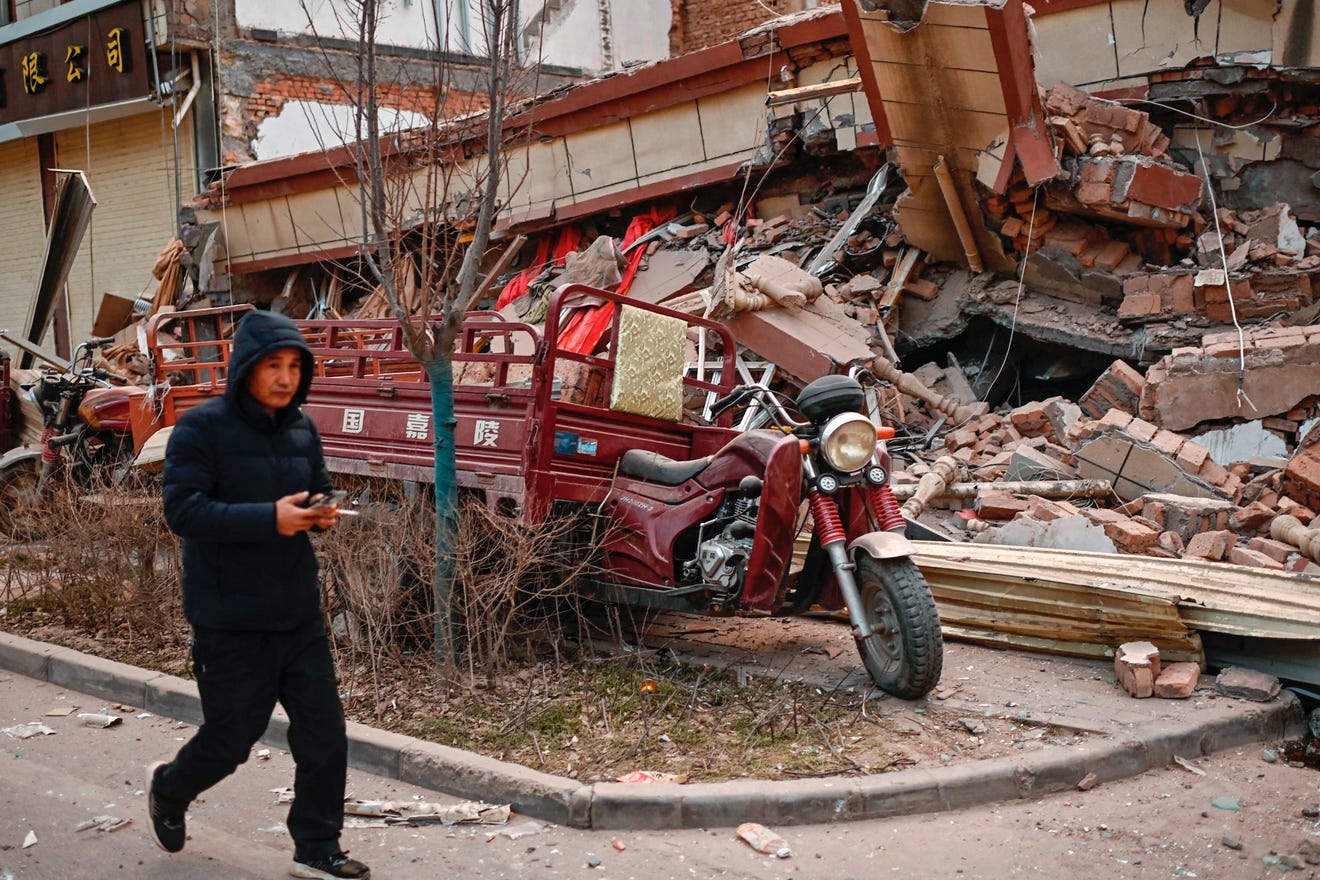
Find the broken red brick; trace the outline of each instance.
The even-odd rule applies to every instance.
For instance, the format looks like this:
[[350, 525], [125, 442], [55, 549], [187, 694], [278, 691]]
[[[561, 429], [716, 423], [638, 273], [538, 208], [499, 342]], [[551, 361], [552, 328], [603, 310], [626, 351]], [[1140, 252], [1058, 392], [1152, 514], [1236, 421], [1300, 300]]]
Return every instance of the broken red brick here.
[[1180, 447], [1175, 457], [1178, 464], [1193, 473], [1197, 473], [1208, 458], [1209, 454], [1207, 449], [1199, 444], [1192, 441], [1186, 441]]
[[1286, 562], [1289, 556], [1298, 552], [1297, 548], [1283, 542], [1263, 537], [1252, 537], [1247, 544], [1247, 548], [1265, 554], [1280, 563]]
[[1181, 556], [1186, 548], [1182, 538], [1178, 533], [1171, 531], [1164, 531], [1159, 534], [1157, 543], [1159, 547], [1165, 550], [1175, 557]]
[[1231, 532], [1224, 530], [1209, 532], [1205, 532], [1195, 535], [1188, 541], [1183, 556], [1200, 558], [1217, 561], [1222, 559], [1236, 539]]
[[1219, 486], [1223, 486], [1230, 478], [1228, 471], [1212, 459], [1207, 457], [1202, 463], [1197, 473], [1202, 479], [1212, 484]]
[[1151, 441], [1152, 445], [1161, 452], [1171, 457], [1175, 457], [1184, 442], [1185, 438], [1178, 434], [1163, 429], [1159, 429]]
[[1133, 419], [1125, 429], [1130, 437], [1136, 440], [1146, 442], [1152, 441], [1159, 430], [1156, 425], [1141, 419]]
[[929, 301], [934, 299], [940, 294], [940, 289], [938, 285], [933, 282], [926, 279], [909, 279], [904, 284], [903, 291], [916, 297], [924, 301]]
[[1147, 293], [1143, 294], [1126, 294], [1118, 310], [1118, 320], [1134, 320], [1161, 315], [1163, 307], [1162, 301], [1157, 294]]
[[1284, 567], [1282, 563], [1261, 552], [1241, 546], [1232, 546], [1229, 551], [1229, 561], [1235, 564], [1254, 567], [1279, 570]]
[[1083, 182], [1074, 191], [1075, 198], [1080, 202], [1087, 205], [1109, 207], [1113, 199], [1112, 185], [1102, 182]]
[[978, 492], [976, 506], [977, 513], [984, 519], [1003, 520], [1008, 520], [1027, 510], [1028, 504], [1026, 500], [1004, 492], [987, 489]]
[[1023, 435], [1036, 436], [1052, 428], [1051, 424], [1047, 415], [1045, 402], [1032, 402], [1016, 408], [1009, 413], [1009, 419], [1013, 428]]
[[1128, 517], [1116, 510], [1105, 508], [1088, 508], [1080, 508], [1080, 514], [1094, 524], [1102, 526], [1108, 523], [1114, 522], [1127, 521]]
[[1163, 667], [1155, 680], [1153, 689], [1155, 697], [1174, 699], [1184, 699], [1190, 697], [1199, 682], [1200, 668], [1198, 664], [1193, 662], [1176, 662]]
[[962, 428], [951, 432], [945, 438], [945, 446], [952, 450], [958, 450], [976, 445], [978, 437], [975, 431], [967, 428]]
[[1202, 197], [1203, 184], [1200, 176], [1153, 162], [1136, 160], [1131, 177], [1124, 192], [1116, 194], [1121, 197], [1173, 211], [1191, 212], [1198, 207]]
[[1068, 502], [1051, 500], [1037, 496], [1031, 496], [1027, 501], [1026, 517], [1042, 522], [1047, 522], [1079, 515], [1079, 509]]
[[1105, 523], [1103, 527], [1106, 535], [1112, 540], [1119, 551], [1134, 554], [1143, 553], [1156, 545], [1161, 533], [1156, 529], [1133, 520], [1121, 520], [1113, 522]]
[[1230, 516], [1229, 524], [1231, 529], [1239, 532], [1258, 531], [1268, 526], [1275, 516], [1275, 511], [1258, 501], [1256, 501], [1240, 509]]
[[1106, 426], [1110, 426], [1121, 429], [1125, 428], [1135, 420], [1131, 414], [1116, 409], [1106, 412], [1099, 420], [1100, 425]]
[[1109, 272], [1115, 272], [1118, 268], [1129, 255], [1130, 251], [1129, 247], [1125, 242], [1117, 241], [1111, 241], [1104, 244], [1097, 253], [1094, 265]]
[[1152, 643], [1143, 641], [1123, 643], [1115, 652], [1115, 672], [1119, 685], [1133, 697], [1144, 698], [1154, 696], [1154, 683], [1161, 671], [1159, 651]]

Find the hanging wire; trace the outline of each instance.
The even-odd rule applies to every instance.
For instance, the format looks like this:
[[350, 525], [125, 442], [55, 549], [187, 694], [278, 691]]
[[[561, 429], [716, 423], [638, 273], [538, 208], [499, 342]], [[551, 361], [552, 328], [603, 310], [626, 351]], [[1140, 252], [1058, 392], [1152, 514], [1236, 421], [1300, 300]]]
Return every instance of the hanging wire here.
[[985, 395], [989, 393], [1004, 371], [1012, 351], [1012, 345], [1015, 334], [1021, 300], [1025, 289], [1025, 272], [1028, 259], [1031, 253], [1030, 249], [1039, 199], [1040, 188], [1036, 187], [1033, 191], [1033, 202], [1027, 230], [1027, 239], [1019, 269], [1018, 283], [1014, 301], [1014, 305], [1009, 337], [1005, 347], [1005, 353], [1002, 361], [994, 376], [986, 386]]
[[[1203, 177], [1210, 202], [1212, 215], [1215, 226], [1226, 294], [1233, 324], [1238, 334], [1239, 348], [1239, 372], [1236, 396], [1239, 408], [1244, 400], [1254, 412], [1256, 408], [1245, 390], [1245, 335], [1237, 314], [1231, 288], [1226, 250], [1223, 241], [1223, 234], [1212, 182], [1200, 139], [1200, 129], [1196, 128], [1193, 134]], [[1251, 122], [1234, 125], [1184, 110], [1173, 105], [1146, 99], [1129, 99], [1121, 103], [1137, 103], [1157, 106], [1205, 124], [1235, 131], [1251, 128], [1271, 119], [1278, 109], [1278, 102], [1272, 100], [1272, 106], [1266, 114]]]
[[1223, 242], [1223, 234], [1214, 193], [1200, 140], [1200, 131], [1198, 128], [1194, 134], [1202, 172], [1205, 176], [1206, 188], [1208, 192], [1218, 241], [1218, 250], [1221, 257], [1221, 267], [1226, 295], [1229, 305], [1231, 318], [1238, 335], [1239, 349], [1239, 373], [1236, 393], [1239, 409], [1244, 399], [1250, 405], [1253, 412], [1257, 409], [1245, 391], [1245, 342], [1244, 333], [1237, 314], [1230, 282], [1226, 251]]
[[1252, 122], [1234, 125], [1202, 116], [1163, 102], [1134, 98], [1119, 99], [1115, 102], [1125, 104], [1145, 104], [1159, 107], [1182, 115], [1198, 121], [1232, 130], [1242, 130], [1256, 126], [1273, 118], [1278, 108], [1278, 101], [1272, 101], [1272, 107], [1265, 115]]

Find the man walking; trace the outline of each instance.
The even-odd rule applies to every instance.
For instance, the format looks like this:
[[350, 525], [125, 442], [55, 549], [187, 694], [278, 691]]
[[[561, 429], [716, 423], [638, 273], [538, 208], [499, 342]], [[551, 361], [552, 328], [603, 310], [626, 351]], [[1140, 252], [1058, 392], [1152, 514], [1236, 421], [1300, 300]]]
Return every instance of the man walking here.
[[347, 753], [345, 726], [321, 604], [316, 560], [307, 531], [333, 527], [340, 513], [336, 505], [308, 506], [332, 489], [315, 424], [300, 411], [312, 380], [313, 357], [298, 328], [282, 314], [254, 310], [243, 317], [234, 336], [225, 395], [188, 411], [178, 420], [167, 446], [164, 476], [164, 508], [169, 527], [183, 539], [183, 606], [193, 633], [192, 655], [204, 721], [171, 762], [158, 762], [148, 767], [148, 804], [154, 841], [167, 852], [179, 852], [186, 842], [185, 811], [192, 800], [243, 764], [266, 727], [277, 700], [289, 716], [288, 742], [295, 764], [294, 797], [286, 823], [295, 846], [291, 876], [303, 878], [370, 878], [369, 868], [340, 850]]

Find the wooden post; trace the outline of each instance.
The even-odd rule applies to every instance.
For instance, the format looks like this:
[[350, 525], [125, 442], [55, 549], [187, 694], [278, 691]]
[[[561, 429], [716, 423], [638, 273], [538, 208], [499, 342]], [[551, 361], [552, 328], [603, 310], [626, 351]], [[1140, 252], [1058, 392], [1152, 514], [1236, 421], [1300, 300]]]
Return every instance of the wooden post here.
[[[1093, 498], [1110, 496], [1112, 489], [1111, 481], [1103, 479], [1075, 479], [1069, 480], [1014, 481], [950, 483], [937, 497], [967, 499], [977, 497], [982, 490], [990, 490], [1012, 494], [1021, 494], [1060, 498], [1079, 497]], [[916, 485], [894, 486], [896, 498], [903, 500], [913, 497], [919, 490], [920, 482]]]
[[936, 460], [930, 472], [922, 476], [918, 483], [916, 491], [910, 499], [902, 505], [902, 512], [907, 519], [917, 519], [925, 510], [931, 500], [941, 495], [949, 485], [958, 478], [960, 469], [958, 461], [950, 456], [941, 456]]
[[1297, 547], [1302, 554], [1313, 561], [1320, 562], [1320, 529], [1308, 528], [1292, 515], [1279, 515], [1271, 523], [1270, 532], [1272, 538]]
[[891, 383], [900, 391], [912, 397], [922, 400], [939, 412], [947, 416], [957, 423], [962, 423], [983, 413], [986, 405], [961, 403], [931, 390], [912, 374], [903, 372], [888, 360], [876, 358], [872, 370], [876, 376]]

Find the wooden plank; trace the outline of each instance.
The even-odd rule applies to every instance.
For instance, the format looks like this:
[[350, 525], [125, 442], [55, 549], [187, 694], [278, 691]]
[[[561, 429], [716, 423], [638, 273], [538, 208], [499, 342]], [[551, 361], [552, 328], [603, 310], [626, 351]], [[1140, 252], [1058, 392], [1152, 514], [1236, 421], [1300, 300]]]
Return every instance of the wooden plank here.
[[1160, 559], [1127, 555], [961, 543], [919, 542], [915, 559], [932, 581], [947, 577], [944, 572], [995, 579], [1007, 584], [1048, 584], [1057, 586], [1114, 589], [1176, 600], [1181, 618], [1191, 629], [1234, 635], [1286, 639], [1320, 640], [1320, 585], [1309, 577], [1223, 563]]
[[997, 67], [987, 31], [927, 23], [905, 34], [888, 27], [868, 28], [866, 40], [874, 58], [896, 61], [906, 60], [918, 62], [924, 58], [942, 59], [959, 68], [994, 72]]
[[926, 66], [885, 61], [873, 64], [878, 88], [887, 113], [894, 112], [893, 103], [906, 104], [924, 108], [926, 114], [922, 126], [906, 132], [894, 124], [895, 136], [918, 137], [918, 133], [936, 124], [936, 108], [996, 114], [1000, 117], [1000, 126], [1007, 124], [1003, 117], [1005, 104], [997, 73], [971, 70], [939, 69]]

